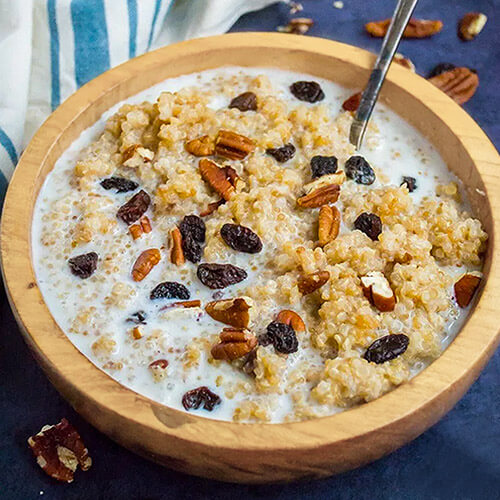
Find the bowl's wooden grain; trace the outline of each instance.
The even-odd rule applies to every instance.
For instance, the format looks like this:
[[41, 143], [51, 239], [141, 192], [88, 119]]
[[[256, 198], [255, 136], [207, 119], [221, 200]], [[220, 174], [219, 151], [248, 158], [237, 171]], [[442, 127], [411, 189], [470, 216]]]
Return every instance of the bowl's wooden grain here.
[[476, 378], [499, 342], [497, 303], [500, 296], [500, 277], [496, 238], [500, 222], [500, 161], [496, 150], [475, 122], [454, 102], [423, 79], [398, 66], [391, 69], [383, 94], [391, 107], [428, 136], [453, 171], [466, 183], [476, 216], [480, 217], [490, 236], [485, 272], [488, 278], [474, 309], [462, 331], [442, 356], [416, 378], [377, 400], [334, 416], [294, 424], [240, 424], [210, 420], [177, 411], [153, 402], [121, 386], [80, 354], [59, 328], [49, 312], [35, 283], [30, 247], [30, 228], [34, 201], [45, 178], [59, 156], [79, 134], [115, 103], [169, 77], [229, 64], [248, 66], [272, 66], [294, 70], [331, 79], [343, 85], [358, 89], [368, 76], [374, 56], [357, 48], [321, 39], [278, 34], [250, 34], [246, 33], [194, 40], [165, 48], [135, 59], [104, 74], [82, 88], [55, 111], [37, 133], [22, 156], [7, 194], [2, 222], [1, 253], [6, 288], [17, 320], [27, 342], [51, 381], [77, 411], [99, 429], [128, 448], [169, 467], [198, 475], [230, 481], [261, 482], [325, 476], [353, 468], [387, 454], [417, 436], [443, 416], [460, 398]]

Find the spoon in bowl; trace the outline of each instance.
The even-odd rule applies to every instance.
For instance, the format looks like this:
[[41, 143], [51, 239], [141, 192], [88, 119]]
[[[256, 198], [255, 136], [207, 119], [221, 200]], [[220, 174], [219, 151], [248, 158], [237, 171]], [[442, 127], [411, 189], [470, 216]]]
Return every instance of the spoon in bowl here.
[[362, 144], [368, 122], [370, 118], [379, 95], [382, 86], [405, 29], [413, 12], [418, 0], [399, 0], [395, 10], [386, 34], [384, 38], [380, 52], [376, 61], [368, 82], [362, 94], [361, 101], [350, 129], [350, 142], [359, 150]]

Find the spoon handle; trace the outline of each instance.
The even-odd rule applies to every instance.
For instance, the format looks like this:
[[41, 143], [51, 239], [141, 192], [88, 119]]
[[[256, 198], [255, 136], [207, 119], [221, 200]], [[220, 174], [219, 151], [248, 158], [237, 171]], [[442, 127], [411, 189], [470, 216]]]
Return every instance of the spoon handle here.
[[404, 31], [409, 21], [418, 0], [399, 0], [397, 5], [387, 32], [384, 38], [382, 46], [366, 87], [363, 92], [360, 104], [350, 129], [350, 141], [359, 150], [361, 146], [368, 122], [370, 118], [388, 70], [401, 39]]

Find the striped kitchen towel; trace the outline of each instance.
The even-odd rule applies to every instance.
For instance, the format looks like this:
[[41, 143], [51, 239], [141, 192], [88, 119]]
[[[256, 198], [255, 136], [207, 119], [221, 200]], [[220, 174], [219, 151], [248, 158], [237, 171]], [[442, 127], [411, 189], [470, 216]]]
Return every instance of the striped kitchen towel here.
[[8, 180], [11, 176], [23, 149], [39, 126], [54, 109], [81, 86], [104, 71], [140, 54], [167, 44], [191, 38], [223, 33], [245, 12], [259, 9], [278, 0], [0, 0], [0, 204], [3, 199]]

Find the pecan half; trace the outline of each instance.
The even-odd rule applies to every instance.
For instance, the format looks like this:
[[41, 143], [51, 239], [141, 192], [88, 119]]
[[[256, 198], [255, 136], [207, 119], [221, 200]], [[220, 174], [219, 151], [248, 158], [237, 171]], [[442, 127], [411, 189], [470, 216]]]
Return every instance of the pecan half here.
[[248, 326], [250, 317], [249, 310], [252, 306], [250, 299], [240, 298], [235, 298], [229, 299], [209, 302], [205, 308], [206, 312], [214, 319], [237, 328], [245, 328]]
[[357, 110], [360, 104], [362, 94], [361, 92], [357, 92], [351, 96], [343, 102], [342, 107], [345, 111], [351, 111], [353, 112]]
[[134, 281], [141, 281], [147, 276], [154, 266], [158, 264], [161, 259], [161, 255], [159, 250], [155, 248], [151, 248], [153, 249], [148, 249], [142, 252], [136, 260], [133, 266], [132, 271], [132, 277]]
[[242, 135], [232, 132], [233, 131], [220, 130], [215, 141], [215, 154], [231, 160], [242, 160], [255, 149], [255, 145], [252, 140]]
[[198, 138], [189, 141], [185, 143], [185, 147], [186, 151], [198, 157], [205, 156], [209, 156], [213, 154], [215, 149], [214, 142], [207, 134]]
[[229, 360], [229, 361], [243, 357], [252, 351], [257, 346], [257, 337], [245, 329], [229, 328], [224, 328], [220, 335], [220, 342], [212, 347], [211, 352], [213, 358], [221, 360]]
[[375, 306], [380, 312], [386, 312], [394, 310], [396, 303], [396, 298], [388, 280], [383, 273], [374, 271], [369, 273], [365, 276], [361, 277], [361, 281], [363, 293], [373, 306]]
[[235, 189], [228, 178], [226, 169], [220, 167], [213, 161], [206, 159], [202, 159], [199, 163], [199, 167], [202, 178], [226, 201], [230, 199], [235, 192]]
[[83, 471], [88, 470], [93, 463], [84, 444], [79, 434], [76, 430], [64, 417], [57, 425], [46, 425], [35, 435], [28, 438], [28, 443], [37, 460], [38, 465], [51, 477], [60, 481], [68, 482], [72, 482], [74, 478], [74, 473], [79, 465]]
[[464, 41], [471, 41], [481, 32], [485, 25], [487, 21], [487, 16], [481, 13], [477, 12], [471, 12], [466, 14], [460, 21], [458, 27], [458, 37]]
[[182, 236], [180, 230], [176, 225], [171, 231], [171, 240], [170, 259], [173, 264], [180, 266], [185, 263], [185, 258], [182, 246]]
[[286, 324], [292, 327], [295, 332], [305, 332], [306, 328], [305, 324], [301, 317], [295, 312], [290, 310], [282, 310], [277, 316], [276, 321]]
[[334, 240], [338, 236], [340, 228], [341, 214], [337, 207], [328, 205], [323, 205], [319, 211], [318, 224], [318, 233], [319, 245], [323, 247], [328, 243]]
[[[441, 21], [437, 20], [411, 19], [408, 24], [403, 33], [403, 38], [424, 38], [429, 37], [441, 31], [443, 24]], [[384, 37], [386, 34], [390, 23], [390, 19], [380, 21], [370, 22], [365, 25], [366, 30], [372, 37]]]
[[298, 282], [298, 286], [299, 292], [303, 295], [307, 295], [315, 291], [324, 285], [328, 280], [331, 274], [327, 271], [319, 271], [314, 273], [308, 274], [302, 277]]
[[301, 197], [297, 200], [298, 205], [304, 208], [315, 208], [329, 203], [333, 203], [337, 201], [340, 193], [340, 186], [337, 184], [331, 184], [319, 188], [312, 191], [308, 194]]
[[465, 67], [458, 67], [448, 71], [446, 71], [435, 76], [428, 80], [449, 96], [459, 104], [463, 104], [469, 100], [475, 93], [479, 84], [479, 79], [477, 74]]
[[474, 272], [466, 273], [455, 283], [454, 287], [455, 297], [458, 304], [461, 308], [466, 308], [470, 303], [476, 291], [479, 286], [482, 279], [482, 273], [476, 271]]

